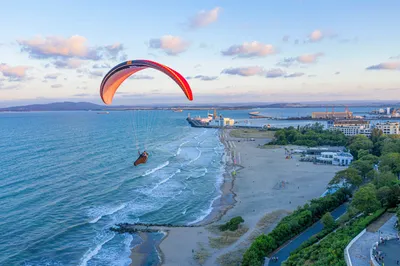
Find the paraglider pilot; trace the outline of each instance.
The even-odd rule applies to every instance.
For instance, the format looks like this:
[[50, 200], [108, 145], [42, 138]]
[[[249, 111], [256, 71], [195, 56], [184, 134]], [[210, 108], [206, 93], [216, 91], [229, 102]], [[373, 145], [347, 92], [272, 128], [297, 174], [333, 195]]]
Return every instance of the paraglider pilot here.
[[139, 155], [138, 159], [134, 162], [134, 166], [138, 166], [137, 165], [146, 163], [148, 158], [148, 154], [145, 150], [143, 153], [140, 153], [140, 151], [138, 151], [138, 155]]

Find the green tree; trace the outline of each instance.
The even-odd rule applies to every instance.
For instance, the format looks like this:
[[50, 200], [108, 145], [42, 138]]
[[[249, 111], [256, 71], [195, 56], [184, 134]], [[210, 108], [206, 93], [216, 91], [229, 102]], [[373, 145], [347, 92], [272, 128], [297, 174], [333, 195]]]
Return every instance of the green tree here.
[[374, 180], [374, 183], [377, 188], [380, 188], [385, 186], [390, 187], [397, 183], [397, 177], [391, 172], [390, 171], [388, 172], [384, 171], [386, 172], [380, 172]]
[[330, 182], [329, 184], [331, 185], [334, 184], [338, 184], [343, 182], [346, 184], [356, 187], [360, 186], [362, 183], [362, 178], [359, 174], [358, 170], [357, 170], [353, 168], [347, 168], [347, 169], [337, 172], [334, 177]]
[[370, 161], [366, 161], [359, 159], [361, 160], [354, 161], [351, 165], [352, 168], [357, 169], [362, 177], [365, 178], [368, 172], [372, 170], [373, 170], [373, 166]]
[[321, 220], [321, 221], [324, 226], [324, 228], [329, 230], [330, 229], [334, 228], [336, 225], [336, 223], [330, 212], [325, 213], [322, 217]]
[[380, 205], [380, 203], [377, 197], [376, 189], [374, 185], [373, 184], [369, 184], [362, 187], [355, 193], [352, 201], [352, 205], [359, 210], [365, 213], [369, 213], [373, 212], [378, 209], [379, 209]]
[[377, 164], [379, 162], [379, 158], [377, 156], [370, 154], [363, 156], [358, 160], [366, 161], [372, 164]]
[[383, 131], [379, 129], [375, 128], [374, 128], [371, 133], [371, 141], [374, 143], [378, 142], [383, 134]]
[[358, 158], [358, 151], [362, 150], [366, 150], [368, 151], [372, 150], [373, 146], [373, 142], [367, 137], [363, 135], [358, 135], [354, 137], [353, 137], [350, 142], [349, 148], [352, 154], [357, 158]]
[[382, 156], [381, 155], [381, 159], [380, 166], [389, 166], [393, 173], [394, 173], [397, 175], [399, 175], [400, 171], [400, 153], [396, 153], [392, 152], [393, 153], [388, 153]]
[[391, 196], [392, 192], [391, 188], [387, 186], [382, 186], [384, 187], [379, 188], [377, 192], [377, 197], [380, 202], [382, 207], [385, 206], [387, 206], [389, 204], [389, 200]]
[[369, 155], [369, 151], [368, 150], [364, 150], [362, 149], [358, 151], [358, 159], [361, 159], [366, 156]]

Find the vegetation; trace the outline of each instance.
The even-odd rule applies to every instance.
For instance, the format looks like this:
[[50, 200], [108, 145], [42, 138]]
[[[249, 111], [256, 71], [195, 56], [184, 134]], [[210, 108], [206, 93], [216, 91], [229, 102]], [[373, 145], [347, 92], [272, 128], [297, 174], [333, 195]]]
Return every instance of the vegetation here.
[[380, 217], [385, 211], [385, 209], [380, 209], [373, 213], [372, 215], [360, 217], [351, 221], [350, 222], [324, 238], [318, 243], [296, 251], [292, 253], [288, 260], [285, 261], [282, 265], [286, 266], [303, 265], [314, 265], [318, 266], [333, 265], [346, 265], [343, 254], [343, 251], [349, 242], [363, 230], [367, 226]]
[[290, 144], [304, 146], [312, 147], [325, 145], [336, 146], [343, 146], [347, 144], [347, 138], [342, 132], [325, 130], [322, 124], [316, 123], [313, 125], [309, 125], [296, 129], [292, 127], [277, 130], [275, 133], [275, 138], [267, 145], [286, 145]]
[[319, 218], [324, 225], [324, 230], [307, 240], [297, 249], [291, 255], [284, 265], [345, 265], [343, 250], [348, 243], [360, 232], [384, 213], [387, 208], [397, 208], [397, 214], [400, 220], [400, 137], [391, 135], [384, 135], [381, 130], [374, 129], [370, 138], [361, 135], [349, 138], [338, 132], [324, 131], [322, 125], [317, 124], [296, 129], [292, 127], [276, 131], [274, 140], [268, 145], [284, 145], [289, 144], [310, 146], [329, 145], [345, 145], [353, 155], [355, 159], [349, 168], [337, 172], [331, 181], [329, 185], [340, 185], [344, 183], [344, 187], [334, 194], [326, 197], [327, 198], [342, 194], [343, 201], [334, 202], [339, 206], [349, 194], [353, 194], [353, 200], [346, 213], [336, 223], [328, 212], [332, 210], [334, 203], [330, 206], [321, 203], [323, 199], [315, 199], [283, 219], [270, 234], [257, 237], [243, 256], [242, 265], [261, 265], [265, 257], [288, 240], [304, 230]]
[[324, 229], [329, 230], [336, 227], [336, 223], [330, 212], [327, 212], [322, 216], [321, 221], [324, 226]]
[[400, 203], [397, 208], [396, 214], [398, 219], [397, 226], [400, 231]]
[[211, 247], [214, 248], [222, 248], [226, 246], [230, 245], [235, 242], [243, 235], [248, 231], [248, 227], [241, 227], [237, 229], [239, 230], [232, 231], [228, 230], [223, 232], [222, 233], [219, 237], [209, 237], [209, 242]]
[[322, 198], [314, 199], [310, 202], [299, 208], [291, 214], [281, 220], [273, 231], [267, 235], [263, 234], [256, 238], [250, 247], [245, 253], [243, 257], [242, 265], [252, 265], [250, 266], [262, 265], [264, 257], [273, 251], [278, 247], [307, 228], [322, 217], [326, 212], [334, 210], [336, 208], [346, 201], [349, 194], [349, 190], [342, 188], [335, 193]]
[[193, 258], [201, 265], [203, 265], [208, 258], [210, 257], [210, 253], [209, 250], [206, 249], [202, 243], [198, 243], [199, 249], [194, 252], [193, 254]]
[[229, 231], [234, 231], [238, 229], [240, 224], [244, 222], [243, 218], [240, 216], [232, 218], [229, 222], [228, 222], [220, 226], [219, 229], [222, 231], [231, 230]]

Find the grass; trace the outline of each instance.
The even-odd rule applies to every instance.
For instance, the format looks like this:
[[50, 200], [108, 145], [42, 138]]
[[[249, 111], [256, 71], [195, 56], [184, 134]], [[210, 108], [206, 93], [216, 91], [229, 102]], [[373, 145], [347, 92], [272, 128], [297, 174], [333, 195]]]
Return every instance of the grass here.
[[241, 263], [243, 255], [247, 249], [243, 248], [221, 255], [219, 258], [218, 256], [217, 260], [218, 264], [222, 266], [226, 266], [239, 265], [239, 263]]
[[235, 129], [230, 131], [230, 135], [231, 137], [240, 138], [267, 138], [272, 139], [274, 136], [275, 132], [271, 131], [263, 131], [256, 129]]
[[233, 231], [229, 231], [229, 230], [222, 232], [219, 237], [209, 237], [209, 243], [212, 248], [216, 248], [219, 249], [230, 245], [234, 243], [235, 242], [249, 230], [247, 227], [244, 227], [240, 226], [238, 230]]
[[194, 252], [193, 257], [200, 265], [203, 265], [205, 262], [210, 256], [210, 252], [206, 249], [202, 243], [198, 243], [199, 247], [199, 249]]

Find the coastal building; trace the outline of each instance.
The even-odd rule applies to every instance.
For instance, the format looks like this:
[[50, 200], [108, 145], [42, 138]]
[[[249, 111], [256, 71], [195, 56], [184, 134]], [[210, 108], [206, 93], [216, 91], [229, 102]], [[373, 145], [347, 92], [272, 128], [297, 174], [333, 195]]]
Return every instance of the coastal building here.
[[326, 111], [328, 112], [312, 112], [312, 119], [350, 119], [353, 117], [353, 113], [349, 111], [341, 112], [336, 112], [334, 111], [330, 112]]
[[353, 160], [353, 156], [349, 153], [345, 152], [322, 152], [321, 155], [316, 158], [318, 160], [317, 161], [329, 164], [335, 165], [346, 166], [350, 165]]
[[233, 126], [234, 124], [234, 119], [228, 118], [226, 118], [221, 115], [219, 116], [221, 117], [214, 119], [212, 119], [209, 123], [210, 126], [218, 126], [218, 127]]
[[382, 130], [383, 134], [390, 135], [396, 134], [400, 134], [399, 122], [387, 122], [383, 123], [377, 123], [375, 126], [376, 129]]
[[344, 133], [344, 135], [349, 136], [361, 135], [370, 136], [372, 131], [371, 127], [370, 126], [369, 121], [361, 120], [339, 120], [334, 122], [333, 127], [329, 128], [332, 130], [336, 130], [340, 131]]

